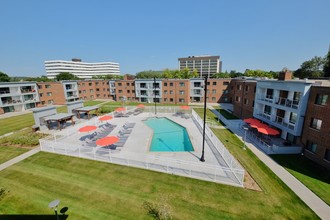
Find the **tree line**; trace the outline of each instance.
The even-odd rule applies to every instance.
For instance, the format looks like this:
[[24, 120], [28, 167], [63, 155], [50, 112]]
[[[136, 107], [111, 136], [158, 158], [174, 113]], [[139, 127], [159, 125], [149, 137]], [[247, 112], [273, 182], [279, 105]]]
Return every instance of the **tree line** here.
[[[299, 68], [293, 72], [293, 76], [301, 79], [306, 78], [311, 78], [330, 77], [330, 49], [325, 57], [316, 56], [309, 60], [303, 62]], [[162, 71], [155, 71], [151, 70], [143, 71], [136, 73], [136, 75], [126, 74], [127, 78], [136, 78], [141, 79], [148, 78], [181, 79], [199, 78], [199, 75], [196, 69], [192, 71], [186, 68], [182, 70], [174, 70], [166, 69]], [[58, 74], [55, 79], [49, 79], [45, 76], [37, 77], [9, 77], [6, 73], [0, 72], [0, 82], [9, 82], [26, 81], [45, 82], [54, 81], [71, 80], [75, 80], [82, 79], [70, 73], [65, 72]], [[244, 73], [238, 72], [234, 70], [217, 73], [212, 76], [212, 78], [233, 78], [242, 76], [251, 77], [258, 77], [277, 78], [279, 73], [278, 71], [266, 71], [257, 69], [257, 70], [246, 69]], [[91, 79], [99, 79], [110, 80], [123, 79], [124, 75], [113, 75], [109, 74], [104, 76], [95, 76]]]

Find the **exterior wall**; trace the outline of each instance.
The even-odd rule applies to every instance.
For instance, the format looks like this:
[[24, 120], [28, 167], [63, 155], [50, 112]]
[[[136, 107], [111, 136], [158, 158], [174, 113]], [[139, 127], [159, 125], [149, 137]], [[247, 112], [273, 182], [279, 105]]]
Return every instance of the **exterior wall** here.
[[[304, 155], [309, 158], [318, 163], [330, 169], [330, 160], [325, 160], [326, 152], [330, 152], [330, 87], [312, 86], [309, 98], [308, 103], [304, 125], [303, 133], [301, 141], [304, 146]], [[327, 95], [328, 97], [326, 103], [322, 105], [316, 103], [317, 95]], [[313, 118], [321, 120], [322, 122], [320, 129], [315, 129], [311, 127], [311, 122]], [[312, 143], [317, 145], [314, 150], [310, 145]]]
[[222, 102], [223, 103], [230, 102], [230, 99], [229, 86], [231, 79], [208, 79], [207, 92], [207, 102], [212, 103], [218, 103]]
[[190, 98], [189, 94], [190, 88], [190, 83], [188, 79], [163, 79], [162, 82], [162, 98], [161, 102], [164, 103], [181, 104], [185, 104], [189, 103]]
[[230, 83], [230, 98], [233, 105], [233, 114], [237, 117], [243, 119], [249, 118], [253, 117], [253, 113], [255, 101], [255, 97], [256, 89], [257, 82], [252, 80], [238, 79], [232, 79]]
[[255, 106], [253, 116], [281, 130], [281, 138], [295, 143], [301, 135], [303, 125], [303, 121], [306, 111], [310, 88], [314, 81], [294, 80], [287, 81], [273, 80], [259, 80], [257, 83], [255, 102]]
[[[138, 79], [136, 80], [135, 81], [135, 95], [137, 100], [141, 102], [145, 102], [150, 103], [154, 102], [154, 98], [159, 99], [159, 103], [162, 99], [162, 79], [156, 79], [156, 88], [154, 88], [154, 79]], [[118, 90], [117, 85], [116, 86], [116, 90]], [[156, 92], [156, 95], [153, 93]]]
[[192, 78], [194, 79], [190, 79], [190, 102], [194, 103], [195, 102], [199, 103], [204, 101], [204, 83], [205, 83], [203, 78]]
[[109, 81], [107, 80], [85, 80], [83, 81], [78, 81], [78, 84], [79, 98], [84, 100], [103, 99], [109, 99], [111, 98], [109, 85]]
[[74, 59], [73, 61], [55, 60], [49, 61], [45, 61], [45, 68], [47, 73], [47, 77], [52, 79], [56, 77], [59, 73], [64, 72], [68, 72], [80, 78], [92, 78], [93, 76], [112, 75], [118, 75], [120, 74], [119, 67], [119, 63], [108, 62], [88, 63], [82, 62], [78, 59]]
[[38, 107], [43, 106], [54, 104], [59, 105], [64, 105], [66, 102], [66, 98], [65, 96], [63, 84], [60, 82], [42, 82], [38, 83], [38, 91], [40, 99], [40, 101], [38, 105]]
[[77, 101], [79, 99], [78, 92], [78, 86], [77, 81], [62, 81], [63, 89], [64, 89], [64, 93], [66, 101], [66, 102], [70, 102]]
[[179, 64], [179, 69], [182, 70], [186, 68], [190, 69], [190, 71], [192, 71], [196, 69], [199, 74], [201, 78], [206, 76], [209, 78], [214, 74], [220, 72], [221, 72], [221, 64], [220, 57], [218, 56], [190, 56], [192, 57], [184, 58], [178, 58]]
[[117, 101], [126, 101], [133, 102], [137, 101], [135, 93], [135, 84], [134, 80], [133, 80], [123, 79], [125, 80], [121, 80], [115, 81], [115, 96]]
[[22, 111], [36, 107], [39, 100], [38, 90], [37, 86], [35, 82], [17, 82], [13, 83], [9, 82], [9, 83], [5, 82], [7, 83], [0, 83], [0, 106], [1, 110], [0, 113], [11, 112], [18, 112]]

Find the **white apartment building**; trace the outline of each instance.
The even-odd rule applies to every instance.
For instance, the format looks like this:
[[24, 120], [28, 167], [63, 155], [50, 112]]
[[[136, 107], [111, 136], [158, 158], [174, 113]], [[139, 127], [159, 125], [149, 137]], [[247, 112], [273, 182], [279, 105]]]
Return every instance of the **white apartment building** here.
[[119, 63], [108, 62], [104, 62], [90, 63], [83, 62], [82, 63], [80, 59], [72, 59], [72, 61], [57, 60], [45, 61], [45, 67], [47, 75], [47, 77], [51, 79], [55, 78], [57, 74], [64, 72], [68, 72], [80, 78], [87, 78], [85, 79], [92, 78], [93, 76], [112, 75], [118, 75], [120, 74]]
[[310, 88], [315, 81], [301, 80], [258, 80], [256, 87], [255, 103], [253, 112], [253, 116], [281, 130], [281, 138], [289, 141], [294, 144], [296, 144], [297, 137], [301, 136], [305, 114], [309, 98]]
[[190, 56], [187, 58], [178, 58], [179, 65], [179, 69], [182, 70], [186, 68], [187, 68], [191, 71], [195, 70], [196, 69], [199, 74], [199, 78], [200, 76], [202, 78], [206, 76], [209, 78], [214, 74], [222, 71], [221, 70], [222, 63], [220, 60], [220, 56], [212, 56], [206, 55], [208, 56]]
[[162, 79], [156, 79], [154, 82], [154, 79], [136, 79], [135, 82], [135, 91], [136, 99], [140, 102], [144, 102], [151, 103], [155, 101], [156, 102], [160, 102], [162, 97]]
[[6, 83], [0, 83], [0, 113], [15, 112], [20, 112], [31, 108], [35, 108], [36, 106], [39, 101], [39, 97], [36, 83], [34, 82], [21, 82], [23, 83], [17, 82], [13, 83], [9, 82], [4, 82]]
[[200, 78], [193, 78], [191, 79], [190, 80], [190, 101], [193, 102], [199, 102], [203, 100], [204, 92], [204, 79]]
[[79, 100], [78, 85], [77, 81], [61, 81], [63, 85], [64, 89], [64, 93], [66, 102], [71, 102]]

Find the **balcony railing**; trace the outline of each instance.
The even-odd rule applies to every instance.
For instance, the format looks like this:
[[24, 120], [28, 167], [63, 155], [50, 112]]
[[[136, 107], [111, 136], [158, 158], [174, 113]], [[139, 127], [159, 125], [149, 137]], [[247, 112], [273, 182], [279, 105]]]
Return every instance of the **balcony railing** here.
[[275, 119], [274, 123], [275, 122], [280, 125], [288, 128], [292, 130], [294, 130], [295, 126], [295, 124], [288, 122], [286, 122], [284, 118], [279, 116], [276, 116]]
[[291, 108], [298, 109], [299, 103], [301, 103], [297, 100], [293, 100], [285, 98], [280, 97], [276, 97], [275, 100], [276, 100], [275, 104], [288, 107]]

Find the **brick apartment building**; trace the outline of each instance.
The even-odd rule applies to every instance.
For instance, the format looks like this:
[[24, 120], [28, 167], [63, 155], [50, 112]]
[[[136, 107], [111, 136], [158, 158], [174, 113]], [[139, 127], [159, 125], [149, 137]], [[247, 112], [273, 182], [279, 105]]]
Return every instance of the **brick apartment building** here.
[[312, 86], [308, 103], [304, 125], [303, 132], [301, 140], [303, 145], [305, 146], [304, 150], [304, 154], [309, 158], [317, 162], [326, 167], [330, 168], [330, 89], [329, 85], [327, 86]]
[[133, 102], [137, 101], [135, 93], [135, 83], [134, 79], [130, 79], [126, 77], [122, 80], [114, 81], [115, 89], [115, 95], [114, 99], [118, 101], [126, 101]]
[[108, 99], [111, 97], [110, 92], [109, 80], [85, 80], [83, 81], [78, 81], [78, 87], [79, 95], [79, 99], [87, 100], [100, 99]]
[[237, 117], [243, 119], [249, 118], [253, 117], [253, 112], [254, 106], [257, 81], [256, 80], [248, 79], [232, 79], [230, 82], [230, 90], [229, 88], [230, 93], [229, 96], [231, 100], [230, 101], [233, 105], [233, 114]]
[[189, 102], [190, 98], [190, 83], [189, 79], [163, 79], [162, 82], [162, 98], [161, 102], [165, 103], [180, 104], [178, 103], [186, 104]]

